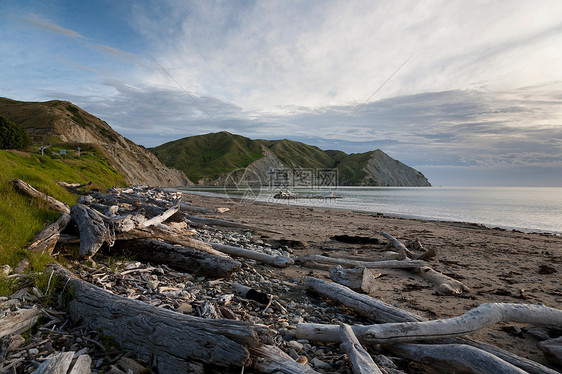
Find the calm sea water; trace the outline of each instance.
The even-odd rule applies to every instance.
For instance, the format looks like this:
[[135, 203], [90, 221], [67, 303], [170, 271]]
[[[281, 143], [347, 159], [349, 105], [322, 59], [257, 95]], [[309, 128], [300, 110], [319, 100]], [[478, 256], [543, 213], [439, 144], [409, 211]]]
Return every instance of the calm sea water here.
[[291, 190], [301, 195], [311, 194], [325, 196], [326, 198], [314, 199], [303, 197], [292, 201], [272, 199], [274, 191], [267, 186], [258, 190], [244, 190], [217, 188], [192, 188], [187, 190], [195, 193], [217, 195], [231, 197], [235, 201], [240, 198], [247, 203], [254, 199], [258, 201], [341, 209], [346, 209], [424, 219], [477, 223], [492, 227], [562, 234], [562, 188], [513, 187], [365, 187], [339, 187], [333, 191], [340, 199], [328, 198], [332, 190], [315, 190], [296, 188]]

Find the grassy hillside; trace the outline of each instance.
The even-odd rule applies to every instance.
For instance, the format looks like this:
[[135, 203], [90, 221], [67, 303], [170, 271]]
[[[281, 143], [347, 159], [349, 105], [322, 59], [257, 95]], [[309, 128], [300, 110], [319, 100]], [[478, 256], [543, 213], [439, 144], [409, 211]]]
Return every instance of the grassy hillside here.
[[283, 163], [289, 167], [312, 168], [329, 168], [334, 166], [334, 159], [326, 152], [315, 146], [308, 145], [300, 142], [293, 141], [286, 139], [281, 140], [257, 140], [270, 149]]
[[166, 143], [150, 150], [167, 166], [181, 170], [194, 182], [204, 177], [215, 179], [229, 172], [240, 168], [244, 168], [254, 161], [262, 157], [263, 153], [259, 143], [250, 139], [223, 131], [218, 133], [189, 137]]
[[[71, 205], [76, 202], [77, 197], [55, 183], [59, 180], [71, 183], [78, 182], [83, 183], [92, 181], [90, 188], [104, 189], [116, 185], [125, 185], [124, 178], [103, 159], [94, 147], [82, 145], [82, 151], [80, 157], [74, 154], [50, 156], [51, 152], [59, 150], [54, 147], [47, 149], [44, 156], [17, 151], [0, 151], [0, 265], [7, 264], [13, 267], [22, 259], [27, 257], [32, 265], [32, 271], [38, 271], [51, 259], [47, 256], [27, 253], [24, 249], [36, 233], [59, 217], [59, 213], [48, 208], [42, 201], [24, 196], [16, 191], [9, 182], [15, 178], [21, 179], [27, 182], [37, 189]], [[10, 282], [0, 276], [0, 295], [8, 294], [10, 287]]]
[[338, 170], [340, 184], [345, 185], [356, 185], [361, 183], [363, 179], [367, 174], [363, 169], [363, 168], [371, 156], [373, 152], [364, 152], [366, 153], [351, 154], [347, 155], [336, 162], [335, 166]]

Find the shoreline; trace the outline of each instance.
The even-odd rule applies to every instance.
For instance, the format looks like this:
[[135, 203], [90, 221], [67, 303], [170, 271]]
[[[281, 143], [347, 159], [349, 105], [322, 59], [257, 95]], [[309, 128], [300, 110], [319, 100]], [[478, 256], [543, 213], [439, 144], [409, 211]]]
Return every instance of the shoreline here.
[[[492, 302], [538, 304], [559, 308], [562, 303], [562, 297], [560, 275], [562, 271], [562, 237], [548, 234], [523, 232], [489, 228], [476, 224], [410, 219], [345, 210], [255, 202], [251, 204], [238, 204], [226, 198], [200, 195], [183, 191], [195, 206], [211, 209], [230, 208], [225, 213], [209, 212], [201, 215], [240, 223], [280, 233], [274, 233], [256, 230], [263, 241], [292, 243], [292, 257], [314, 254], [345, 258], [361, 258], [375, 261], [381, 254], [387, 241], [379, 233], [384, 231], [404, 242], [419, 240], [426, 249], [436, 249], [437, 257], [429, 263], [435, 270], [461, 281], [472, 291], [468, 295], [442, 296], [436, 294], [431, 285], [400, 270], [382, 270], [378, 289], [370, 295], [383, 301], [431, 319], [457, 316], [478, 305]], [[494, 345], [535, 361], [545, 364], [546, 360], [536, 346], [536, 340], [524, 331], [519, 338], [514, 338], [512, 329], [524, 329], [524, 324], [503, 323], [484, 329], [470, 336], [476, 339]], [[272, 271], [283, 280], [293, 281], [311, 275], [329, 280], [329, 273], [325, 270], [313, 270], [295, 265], [286, 269]], [[378, 244], [350, 244], [331, 239], [336, 235], [360, 236], [378, 239]]]
[[[449, 220], [437, 217], [414, 215], [395, 213], [388, 213], [371, 210], [352, 209], [341, 207], [318, 206], [314, 204], [299, 204], [287, 202], [277, 199], [273, 202], [271, 198], [266, 201], [255, 200], [247, 203], [248, 204], [256, 203], [261, 204], [270, 204], [286, 206], [310, 207], [312, 208], [348, 211], [355, 213], [372, 214], [370, 215], [385, 216], [391, 218], [396, 218], [420, 221], [426, 221], [459, 224], [472, 225], [484, 227], [489, 229], [510, 231], [531, 234], [537, 234], [558, 237], [562, 237], [562, 231], [543, 230], [539, 229], [510, 226], [498, 224], [490, 224], [478, 222], [455, 220], [453, 219]], [[196, 195], [212, 197], [233, 201], [234, 200], [242, 200], [244, 197], [230, 196], [223, 194], [207, 191], [188, 190], [179, 188], [173, 188], [173, 190]], [[309, 200], [308, 197], [303, 196], [302, 200]], [[326, 196], [326, 199], [330, 199], [330, 196]]]

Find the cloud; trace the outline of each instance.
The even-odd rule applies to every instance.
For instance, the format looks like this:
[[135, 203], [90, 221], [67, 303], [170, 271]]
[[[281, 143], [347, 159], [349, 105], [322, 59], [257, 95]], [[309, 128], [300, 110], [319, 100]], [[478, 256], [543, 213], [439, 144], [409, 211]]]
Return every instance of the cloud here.
[[49, 19], [43, 17], [37, 14], [30, 13], [26, 16], [21, 18], [21, 20], [34, 26], [50, 32], [56, 33], [67, 37], [80, 39], [87, 40], [88, 38], [75, 31], [59, 26]]

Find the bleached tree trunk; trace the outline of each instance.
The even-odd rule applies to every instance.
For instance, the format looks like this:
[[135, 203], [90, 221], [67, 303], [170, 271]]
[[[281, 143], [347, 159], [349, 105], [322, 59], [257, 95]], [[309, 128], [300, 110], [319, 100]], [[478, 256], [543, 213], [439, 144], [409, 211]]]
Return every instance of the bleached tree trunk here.
[[238, 247], [216, 243], [209, 243], [215, 250], [234, 256], [252, 259], [269, 265], [277, 267], [284, 268], [288, 267], [294, 264], [294, 260], [288, 257], [282, 256], [274, 256], [259, 252]]
[[90, 258], [94, 256], [105, 241], [111, 246], [113, 245], [114, 237], [114, 233], [106, 224], [101, 214], [85, 205], [77, 203], [72, 206], [71, 212], [71, 216], [78, 226], [80, 233], [80, 244], [79, 255], [83, 258]]
[[366, 261], [360, 261], [347, 259], [335, 258], [319, 255], [308, 255], [298, 259], [298, 263], [306, 267], [308, 262], [313, 262], [321, 264], [336, 265], [355, 267], [365, 267], [371, 269], [415, 269], [427, 265], [426, 261], [414, 260], [392, 260], [374, 261], [370, 262]]
[[177, 201], [179, 202], [174, 203], [174, 205], [161, 214], [152, 218], [141, 223], [140, 224], [141, 227], [147, 227], [161, 223], [165, 221], [169, 218], [174, 214], [180, 210], [181, 202], [182, 201]]
[[63, 213], [70, 214], [70, 209], [68, 205], [44, 193], [37, 190], [27, 183], [19, 179], [15, 179], [11, 181], [12, 185], [21, 192], [33, 197], [38, 198], [46, 202], [50, 207]]
[[342, 342], [341, 347], [346, 353], [350, 362], [354, 374], [383, 374], [382, 372], [375, 363], [369, 354], [361, 345], [350, 326], [345, 324], [341, 324], [340, 331], [340, 335]]

